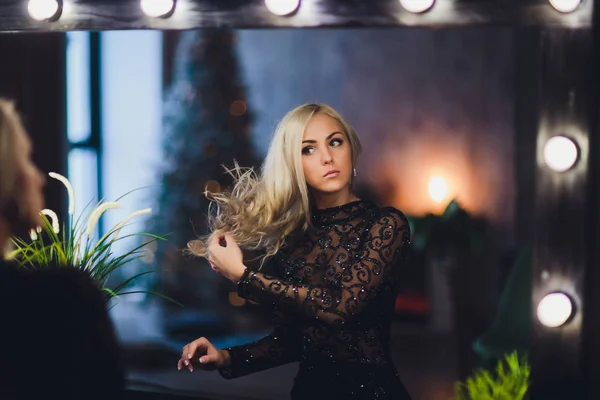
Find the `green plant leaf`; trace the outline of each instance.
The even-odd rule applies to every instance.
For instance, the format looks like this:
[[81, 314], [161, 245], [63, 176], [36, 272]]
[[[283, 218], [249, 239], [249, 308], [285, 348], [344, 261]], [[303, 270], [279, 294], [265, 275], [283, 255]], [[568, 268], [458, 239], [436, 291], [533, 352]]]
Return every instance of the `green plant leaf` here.
[[[10, 254], [15, 263], [21, 267], [32, 270], [44, 269], [53, 266], [66, 266], [79, 269], [86, 272], [102, 291], [107, 294], [107, 301], [120, 295], [134, 293], [123, 290], [134, 281], [154, 271], [145, 271], [125, 279], [117, 284], [114, 290], [106, 286], [110, 276], [124, 266], [143, 257], [148, 245], [159, 240], [166, 240], [164, 236], [144, 232], [118, 236], [119, 230], [129, 225], [121, 226], [117, 229], [113, 228], [109, 233], [96, 242], [87, 236], [87, 223], [94, 209], [103, 203], [99, 201], [94, 207], [90, 207], [95, 203], [91, 201], [86, 206], [83, 213], [76, 218], [70, 215], [67, 223], [60, 224], [61, 232], [56, 234], [48, 217], [42, 214], [42, 224], [36, 240], [27, 240], [17, 237], [10, 238], [15, 248]], [[112, 251], [113, 245], [119, 241], [135, 237], [140, 238], [143, 242], [129, 251], [117, 256]], [[181, 305], [172, 299], [155, 292], [148, 291], [147, 293]], [[131, 193], [144, 188], [139, 188], [131, 191], [120, 197], [119, 200]]]
[[492, 371], [481, 369], [476, 371], [464, 382], [456, 382], [454, 386], [454, 391], [453, 400], [523, 400], [527, 394], [528, 390], [530, 371], [530, 367], [527, 361], [527, 356], [520, 358], [516, 351], [506, 355], [499, 361]]

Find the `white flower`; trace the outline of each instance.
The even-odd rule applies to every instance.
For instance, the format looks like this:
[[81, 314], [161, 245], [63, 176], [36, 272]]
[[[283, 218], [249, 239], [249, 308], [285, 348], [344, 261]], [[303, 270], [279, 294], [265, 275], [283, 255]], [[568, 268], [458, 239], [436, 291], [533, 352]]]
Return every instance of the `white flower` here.
[[41, 214], [48, 216], [51, 220], [53, 232], [57, 234], [61, 231], [60, 230], [59, 222], [57, 214], [53, 211], [49, 209], [45, 209], [41, 211]]
[[118, 223], [111, 229], [100, 239], [98, 243], [102, 243], [109, 235], [114, 234], [114, 238], [117, 238], [120, 232], [127, 222], [140, 215], [149, 214], [153, 211], [150, 207], [145, 209], [142, 209], [134, 212], [124, 219]]
[[30, 238], [34, 241], [38, 239], [38, 237], [37, 233], [41, 233], [42, 232], [42, 228], [41, 226], [37, 226], [35, 229], [31, 229], [29, 233]]
[[57, 173], [51, 172], [48, 175], [52, 178], [53, 178], [61, 182], [66, 188], [68, 193], [69, 203], [68, 215], [73, 215], [75, 210], [75, 203], [74, 192], [73, 188], [71, 184], [67, 178]]
[[115, 226], [115, 236], [116, 238], [119, 234], [121, 230], [125, 225], [129, 221], [137, 216], [146, 214], [150, 214], [153, 210], [150, 208], [145, 208], [147, 209], [142, 209], [135, 212], [134, 212], [127, 217]]
[[87, 234], [90, 239], [97, 224], [99, 219], [106, 210], [110, 209], [119, 208], [120, 204], [117, 202], [107, 202], [97, 206], [91, 213], [88, 220], [87, 230]]

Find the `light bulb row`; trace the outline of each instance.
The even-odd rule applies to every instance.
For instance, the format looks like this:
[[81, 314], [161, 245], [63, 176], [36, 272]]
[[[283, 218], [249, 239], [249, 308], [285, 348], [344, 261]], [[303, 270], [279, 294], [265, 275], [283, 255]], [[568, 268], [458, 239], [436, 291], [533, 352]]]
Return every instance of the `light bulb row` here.
[[[572, 320], [576, 312], [575, 302], [570, 295], [562, 291], [555, 291], [546, 294], [537, 305], [536, 314], [538, 321], [547, 328], [558, 328], [565, 325]], [[566, 172], [572, 169], [580, 158], [580, 149], [575, 140], [565, 135], [556, 135], [551, 137], [544, 143], [543, 150], [543, 156], [545, 164], [551, 169], [560, 173]], [[558, 11], [564, 13], [574, 12], [581, 5], [581, 0], [549, 0], [550, 4]]]
[[[33, 19], [40, 21], [55, 21], [59, 19], [62, 13], [63, 0], [29, 0], [28, 5], [28, 12]], [[147, 16], [155, 18], [167, 18], [173, 14], [175, 10], [177, 0], [140, 0], [140, 8]], [[301, 0], [264, 0], [265, 7], [273, 14], [279, 16], [288, 16], [292, 15], [298, 11], [301, 4]], [[407, 11], [414, 13], [424, 13], [433, 8], [436, 0], [398, 0], [402, 7]], [[551, 5], [558, 11], [564, 13], [569, 13], [575, 11], [583, 0], [548, 0]]]
[[[33, 19], [41, 21], [55, 21], [59, 19], [62, 13], [62, 6], [63, 0], [29, 0], [28, 7], [29, 14]], [[140, 8], [147, 16], [155, 18], [167, 18], [172, 15], [176, 7], [176, 0], [140, 0]], [[265, 7], [273, 14], [279, 16], [288, 16], [292, 15], [298, 11], [301, 4], [301, 0], [264, 0]], [[427, 11], [433, 6], [436, 0], [399, 0], [400, 4], [409, 12], [420, 13]]]

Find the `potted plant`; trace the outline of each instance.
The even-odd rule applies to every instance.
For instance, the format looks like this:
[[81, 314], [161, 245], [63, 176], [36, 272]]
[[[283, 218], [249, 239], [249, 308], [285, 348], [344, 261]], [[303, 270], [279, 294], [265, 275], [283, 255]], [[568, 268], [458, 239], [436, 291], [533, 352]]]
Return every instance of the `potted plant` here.
[[[151, 213], [150, 207], [133, 213], [118, 223], [99, 239], [95, 241], [95, 231], [100, 218], [107, 210], [119, 208], [119, 201], [129, 193], [112, 202], [101, 201], [85, 215], [86, 208], [78, 218], [74, 219], [75, 199], [72, 186], [66, 177], [56, 173], [49, 173], [50, 177], [61, 182], [67, 190], [69, 201], [68, 220], [61, 224], [56, 213], [50, 209], [41, 210], [44, 224], [30, 232], [30, 240], [15, 237], [11, 239], [14, 249], [6, 257], [17, 263], [20, 267], [34, 270], [46, 268], [63, 267], [77, 268], [86, 272], [106, 295], [107, 301], [122, 295], [137, 293], [145, 293], [159, 296], [168, 300], [173, 301], [157, 292], [127, 289], [135, 280], [154, 271], [147, 271], [136, 274], [118, 283], [111, 289], [107, 284], [110, 275], [129, 263], [146, 255], [150, 244], [159, 240], [164, 240], [164, 237], [145, 232], [131, 234], [120, 236], [121, 231], [130, 221], [139, 216]], [[112, 247], [115, 243], [133, 236], [143, 237], [143, 242], [122, 255], [113, 254]]]

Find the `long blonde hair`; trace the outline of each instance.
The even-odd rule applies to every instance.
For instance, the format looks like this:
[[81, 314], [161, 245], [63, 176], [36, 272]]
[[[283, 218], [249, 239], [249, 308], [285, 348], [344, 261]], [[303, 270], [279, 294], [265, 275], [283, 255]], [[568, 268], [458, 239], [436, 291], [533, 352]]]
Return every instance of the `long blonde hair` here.
[[18, 177], [17, 169], [15, 163], [15, 149], [16, 131], [20, 128], [21, 124], [20, 119], [12, 103], [4, 99], [0, 98], [0, 210], [13, 194]]
[[225, 233], [231, 234], [241, 248], [246, 250], [259, 251], [261, 263], [269, 257], [275, 255], [284, 244], [285, 238], [300, 229], [305, 231], [310, 225], [310, 200], [302, 166], [301, 153], [302, 139], [306, 126], [315, 114], [327, 115], [340, 123], [351, 146], [352, 162], [354, 166], [361, 151], [361, 145], [357, 134], [350, 124], [333, 108], [324, 104], [304, 104], [288, 112], [277, 126], [259, 175], [252, 169], [242, 169], [236, 164], [232, 169], [226, 170], [235, 177], [232, 190], [221, 193], [206, 193], [210, 200], [208, 223], [209, 234], [188, 243], [189, 252], [197, 256], [208, 258], [207, 245], [214, 236]]

